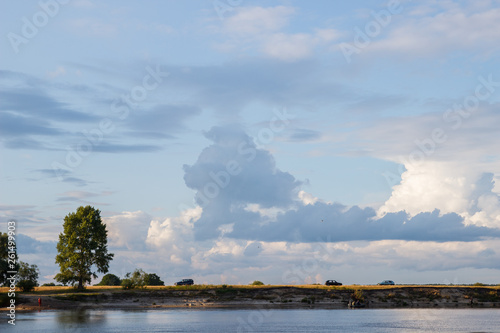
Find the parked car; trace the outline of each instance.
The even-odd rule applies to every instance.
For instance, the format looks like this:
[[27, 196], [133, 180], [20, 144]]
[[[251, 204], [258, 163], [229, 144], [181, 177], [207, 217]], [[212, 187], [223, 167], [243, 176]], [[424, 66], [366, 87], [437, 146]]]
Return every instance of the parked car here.
[[177, 282], [176, 281], [174, 285], [178, 286], [183, 285], [193, 285], [194, 283], [195, 282], [191, 279], [184, 279], [182, 280]]
[[395, 285], [395, 283], [391, 280], [385, 280], [379, 283], [377, 284], [380, 285]]
[[340, 286], [343, 284], [335, 280], [327, 280], [325, 283], [325, 285], [330, 286]]

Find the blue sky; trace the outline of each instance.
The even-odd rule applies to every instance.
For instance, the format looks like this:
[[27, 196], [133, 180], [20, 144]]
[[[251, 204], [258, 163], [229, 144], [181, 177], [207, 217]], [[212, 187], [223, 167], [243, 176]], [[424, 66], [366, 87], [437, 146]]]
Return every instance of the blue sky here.
[[323, 283], [327, 279], [370, 284], [389, 278], [399, 283], [497, 283], [500, 270], [500, 201], [499, 108], [500, 102], [499, 37], [500, 1], [316, 1], [307, 3], [300, 1], [138, 1], [44, 0], [2, 3], [0, 14], [0, 88], [0, 220], [5, 231], [8, 220], [17, 220], [20, 258], [41, 267], [41, 282], [50, 282], [58, 270], [53, 258], [64, 216], [87, 203], [99, 209], [109, 231], [109, 247], [115, 255], [109, 272], [122, 276], [136, 268], [158, 273], [167, 284], [188, 276], [200, 283], [248, 283], [256, 279], [273, 284]]

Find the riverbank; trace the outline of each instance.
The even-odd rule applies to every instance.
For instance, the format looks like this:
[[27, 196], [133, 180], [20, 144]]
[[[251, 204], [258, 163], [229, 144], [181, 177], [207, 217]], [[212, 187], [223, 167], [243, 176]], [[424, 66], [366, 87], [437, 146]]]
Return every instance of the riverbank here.
[[[366, 308], [500, 308], [500, 287], [496, 286], [353, 286], [330, 287], [315, 285], [299, 286], [216, 286], [193, 286], [169, 287], [149, 287], [142, 289], [124, 290], [119, 287], [89, 287], [81, 293], [70, 287], [38, 287], [34, 292], [26, 293], [17, 292], [16, 311], [76, 309], [151, 309], [174, 308], [274, 308], [293, 309], [308, 308], [331, 309], [346, 309], [353, 301]], [[0, 288], [0, 293], [6, 294], [6, 288]], [[42, 299], [42, 306], [38, 307], [38, 298]], [[0, 309], [6, 311], [6, 306]]]

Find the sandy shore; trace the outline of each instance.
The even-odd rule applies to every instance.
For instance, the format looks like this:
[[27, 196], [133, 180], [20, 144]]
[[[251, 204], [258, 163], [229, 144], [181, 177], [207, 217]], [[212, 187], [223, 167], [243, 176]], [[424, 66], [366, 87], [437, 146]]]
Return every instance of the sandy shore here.
[[[49, 289], [39, 288], [33, 293], [17, 293], [16, 311], [60, 310], [75, 309], [154, 309], [177, 308], [230, 308], [234, 309], [255, 308], [275, 308], [290, 309], [307, 308], [330, 309], [344, 309], [355, 300], [359, 300], [358, 304], [367, 308], [500, 308], [500, 287], [442, 286], [348, 286], [342, 287], [304, 286], [299, 287], [285, 286], [268, 286], [253, 288], [246, 286], [211, 287], [203, 286], [193, 286], [188, 288], [156, 287], [129, 291], [118, 288], [101, 288], [89, 287], [83, 292], [77, 292], [73, 289]], [[42, 306], [38, 307], [38, 298], [42, 298]], [[9, 309], [1, 307], [2, 312]]]

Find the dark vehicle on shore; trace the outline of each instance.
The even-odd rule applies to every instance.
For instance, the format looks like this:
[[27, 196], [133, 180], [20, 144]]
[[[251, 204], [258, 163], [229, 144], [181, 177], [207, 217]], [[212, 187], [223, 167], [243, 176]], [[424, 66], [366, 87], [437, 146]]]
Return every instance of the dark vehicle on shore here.
[[325, 283], [326, 286], [340, 286], [343, 284], [335, 280], [327, 280]]
[[180, 281], [174, 283], [174, 285], [178, 286], [185, 285], [193, 285], [194, 283], [195, 282], [191, 279], [184, 279]]
[[391, 280], [385, 280], [379, 283], [377, 284], [380, 285], [395, 285], [395, 283]]

